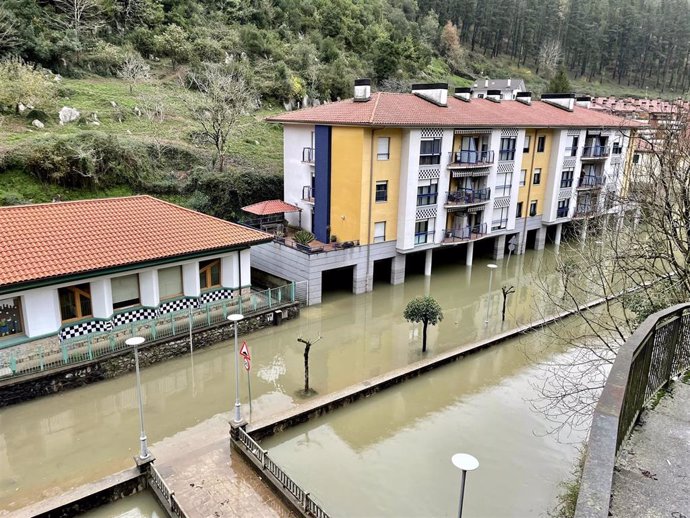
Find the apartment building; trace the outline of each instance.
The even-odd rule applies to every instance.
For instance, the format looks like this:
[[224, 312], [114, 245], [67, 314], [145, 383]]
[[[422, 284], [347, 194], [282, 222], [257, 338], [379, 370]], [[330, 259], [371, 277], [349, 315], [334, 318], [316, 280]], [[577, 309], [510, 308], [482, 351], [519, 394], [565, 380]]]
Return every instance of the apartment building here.
[[[446, 84], [414, 85], [411, 93], [371, 93], [369, 80], [357, 80], [353, 99], [279, 115], [268, 119], [284, 126], [285, 201], [301, 208], [302, 227], [314, 232], [319, 243], [311, 253], [302, 253], [280, 242], [252, 248], [252, 263], [259, 269], [293, 280], [309, 280], [310, 303], [320, 302], [322, 272], [341, 268], [343, 275], [352, 275], [354, 294], [371, 290], [374, 269], [387, 266], [392, 284], [404, 282], [406, 258], [411, 254], [425, 253], [425, 274], [431, 275], [434, 249], [455, 247], [467, 266], [473, 263], [475, 243], [491, 239], [494, 259], [502, 258], [511, 244], [519, 254], [528, 246], [543, 248], [548, 234], [559, 243], [563, 225], [576, 219], [619, 210], [613, 194], [621, 190], [626, 166], [630, 161], [630, 132], [636, 123], [580, 106], [589, 101], [570, 94], [544, 95], [541, 101], [533, 101], [529, 92], [519, 92], [514, 100], [504, 100], [498, 93], [474, 99], [470, 88], [458, 88], [449, 96]], [[287, 215], [289, 223], [297, 225], [296, 216]]]

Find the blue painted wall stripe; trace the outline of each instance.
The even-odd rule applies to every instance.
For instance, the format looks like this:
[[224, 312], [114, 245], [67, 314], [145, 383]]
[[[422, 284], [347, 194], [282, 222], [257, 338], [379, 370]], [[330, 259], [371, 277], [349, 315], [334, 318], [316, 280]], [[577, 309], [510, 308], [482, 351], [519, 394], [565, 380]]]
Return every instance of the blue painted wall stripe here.
[[330, 224], [330, 202], [331, 180], [331, 126], [315, 125], [315, 189], [314, 196], [315, 200], [314, 213], [314, 227], [313, 232], [318, 240], [325, 243], [328, 242], [328, 233], [327, 228]]

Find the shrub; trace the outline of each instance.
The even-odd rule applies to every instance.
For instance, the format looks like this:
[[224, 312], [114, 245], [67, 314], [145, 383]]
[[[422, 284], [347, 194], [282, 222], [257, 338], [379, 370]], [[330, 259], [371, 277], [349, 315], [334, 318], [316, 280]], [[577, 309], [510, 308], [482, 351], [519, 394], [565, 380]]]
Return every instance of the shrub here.
[[300, 230], [294, 235], [294, 239], [297, 243], [301, 244], [306, 245], [315, 239], [315, 235], [307, 230]]
[[124, 62], [129, 52], [129, 51], [121, 47], [116, 46], [109, 43], [99, 42], [93, 50], [83, 55], [80, 61], [80, 65], [85, 68], [94, 73], [105, 76], [116, 76], [118, 71]]

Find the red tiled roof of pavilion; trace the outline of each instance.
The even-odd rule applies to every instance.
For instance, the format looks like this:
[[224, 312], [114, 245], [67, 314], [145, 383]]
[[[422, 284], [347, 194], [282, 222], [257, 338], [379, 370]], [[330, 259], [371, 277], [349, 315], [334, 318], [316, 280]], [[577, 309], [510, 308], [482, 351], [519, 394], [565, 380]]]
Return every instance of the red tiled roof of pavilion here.
[[0, 286], [39, 280], [168, 258], [201, 252], [265, 242], [272, 238], [268, 234], [181, 207], [149, 196], [126, 197], [5, 207], [0, 208]]
[[241, 208], [243, 211], [257, 215], [269, 215], [290, 212], [296, 212], [302, 210], [298, 207], [287, 203], [281, 200], [267, 200], [247, 206]]
[[571, 112], [541, 101], [533, 101], [531, 105], [509, 100], [498, 103], [484, 99], [472, 99], [469, 103], [449, 96], [447, 107], [438, 106], [414, 94], [378, 92], [373, 94], [368, 102], [355, 102], [351, 99], [286, 113], [267, 118], [270, 122], [339, 125], [406, 127], [599, 127], [638, 126], [638, 123], [605, 113], [577, 106]]

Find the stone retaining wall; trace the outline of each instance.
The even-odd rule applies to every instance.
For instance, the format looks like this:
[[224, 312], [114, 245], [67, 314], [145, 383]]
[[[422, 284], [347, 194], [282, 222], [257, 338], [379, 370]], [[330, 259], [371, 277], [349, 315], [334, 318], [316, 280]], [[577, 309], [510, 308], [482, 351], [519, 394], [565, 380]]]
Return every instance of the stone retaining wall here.
[[[0, 381], [0, 408], [2, 407], [85, 385], [97, 381], [113, 378], [134, 370], [135, 366], [132, 351], [122, 351], [93, 361], [72, 365], [45, 373], [36, 373]], [[150, 342], [141, 347], [139, 353], [140, 366], [146, 366], [189, 353], [189, 340], [187, 335], [172, 339]], [[195, 351], [232, 338], [234, 334], [232, 325], [224, 322], [213, 327], [193, 333]], [[239, 329], [240, 334], [246, 334], [274, 324], [265, 317], [271, 310], [264, 314], [254, 316], [240, 322]], [[289, 320], [299, 315], [299, 304], [287, 308]]]

